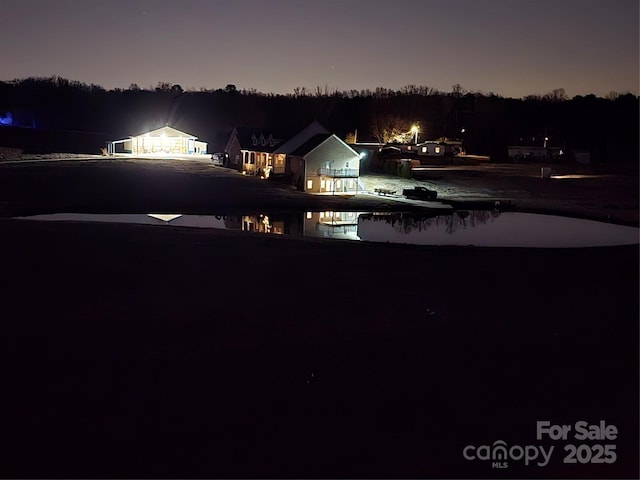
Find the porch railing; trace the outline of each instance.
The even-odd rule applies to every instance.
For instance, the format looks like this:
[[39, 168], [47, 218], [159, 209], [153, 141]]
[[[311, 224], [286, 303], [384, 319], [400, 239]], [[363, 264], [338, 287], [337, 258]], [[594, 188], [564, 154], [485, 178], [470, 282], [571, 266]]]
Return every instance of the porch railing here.
[[357, 233], [358, 229], [358, 224], [327, 224], [319, 223], [317, 226], [318, 231], [330, 234], [343, 233], [343, 234], [350, 233]]
[[332, 169], [324, 167], [319, 168], [319, 174], [322, 175], [335, 178], [338, 177], [359, 177], [359, 169]]

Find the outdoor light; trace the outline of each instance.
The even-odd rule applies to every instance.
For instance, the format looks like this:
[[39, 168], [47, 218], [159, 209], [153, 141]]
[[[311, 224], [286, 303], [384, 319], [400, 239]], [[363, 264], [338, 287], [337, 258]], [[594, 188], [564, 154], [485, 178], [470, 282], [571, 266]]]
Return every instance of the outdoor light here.
[[418, 137], [419, 129], [418, 125], [413, 125], [411, 129], [411, 131], [415, 134], [415, 138], [414, 143], [418, 144]]

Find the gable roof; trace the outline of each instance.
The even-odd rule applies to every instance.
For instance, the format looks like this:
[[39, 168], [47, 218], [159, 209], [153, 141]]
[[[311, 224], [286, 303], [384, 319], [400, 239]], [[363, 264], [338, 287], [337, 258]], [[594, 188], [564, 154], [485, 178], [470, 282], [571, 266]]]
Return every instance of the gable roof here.
[[318, 134], [311, 139], [290, 155], [305, 158], [320, 146], [322, 146], [322, 154], [331, 157], [339, 158], [348, 155], [359, 158], [360, 154], [334, 134]]
[[333, 136], [332, 134], [328, 133], [321, 133], [315, 135], [308, 140], [294, 151], [289, 154], [293, 156], [303, 157], [309, 153], [323, 143], [329, 138]]
[[316, 135], [321, 134], [329, 134], [329, 131], [316, 121], [314, 121], [302, 130], [288, 140], [277, 147], [274, 153], [283, 153], [289, 155], [291, 154]]
[[168, 126], [166, 126], [147, 132], [145, 132], [139, 135], [135, 135], [134, 137], [146, 136], [153, 137], [159, 137], [163, 135], [163, 134], [167, 137], [184, 137], [193, 139], [197, 139], [197, 137], [193, 135], [178, 130]]

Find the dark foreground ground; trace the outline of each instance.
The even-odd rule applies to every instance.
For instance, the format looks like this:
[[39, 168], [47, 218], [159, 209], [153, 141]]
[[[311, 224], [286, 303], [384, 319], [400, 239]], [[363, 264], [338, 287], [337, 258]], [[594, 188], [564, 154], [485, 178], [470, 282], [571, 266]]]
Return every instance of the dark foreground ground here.
[[[638, 248], [548, 249], [433, 248], [311, 240], [240, 233], [128, 225], [39, 223], [0, 219], [2, 267], [1, 350], [0, 477], [333, 477], [636, 478], [638, 474]], [[493, 469], [490, 461], [464, 460], [465, 445], [491, 445], [501, 439], [509, 445], [556, 447], [546, 467], [509, 460], [507, 469]], [[23, 193], [4, 176], [4, 211], [36, 206], [46, 190], [49, 212], [79, 198], [96, 207], [98, 196], [78, 185], [74, 194], [49, 186]], [[570, 425], [582, 420], [615, 425], [620, 432], [616, 440], [535, 440], [538, 420]], [[563, 464], [567, 444], [613, 444], [618, 458], [611, 464]], [[125, 204], [127, 198], [158, 198], [150, 184], [132, 183], [128, 194], [111, 200], [130, 211], [143, 211], [148, 205]]]

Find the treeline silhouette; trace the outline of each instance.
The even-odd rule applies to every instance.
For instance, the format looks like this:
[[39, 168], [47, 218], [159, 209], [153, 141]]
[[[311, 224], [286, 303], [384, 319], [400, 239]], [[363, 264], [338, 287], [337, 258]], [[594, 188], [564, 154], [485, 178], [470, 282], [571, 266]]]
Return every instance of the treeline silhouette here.
[[[638, 162], [639, 100], [636, 95], [611, 93], [605, 98], [590, 95], [568, 98], [563, 89], [519, 99], [505, 98], [494, 93], [468, 92], [459, 84], [453, 85], [451, 91], [443, 92], [428, 86], [409, 85], [397, 90], [384, 88], [342, 91], [325, 87], [297, 88], [289, 94], [262, 93], [255, 90], [240, 90], [231, 84], [219, 89], [184, 90], [182, 86], [160, 81], [156, 87], [141, 88], [133, 83], [128, 89], [107, 90], [100, 86], [57, 77], [31, 78], [0, 82], [0, 116], [11, 113], [13, 127], [0, 127], [0, 146], [18, 146], [28, 151], [54, 148], [81, 153], [97, 153], [106, 140], [122, 138], [166, 125], [191, 133], [210, 144], [209, 151], [221, 150], [232, 127], [238, 126], [255, 127], [283, 136], [293, 133], [315, 119], [342, 138], [356, 138], [359, 142], [388, 140], [384, 134], [394, 130], [409, 130], [415, 123], [420, 127], [419, 140], [435, 140], [442, 137], [463, 139], [467, 152], [488, 155], [497, 161], [506, 159], [506, 145], [543, 145], [546, 136], [548, 146], [590, 150], [593, 160], [605, 162]], [[49, 131], [47, 135], [34, 132]]]

